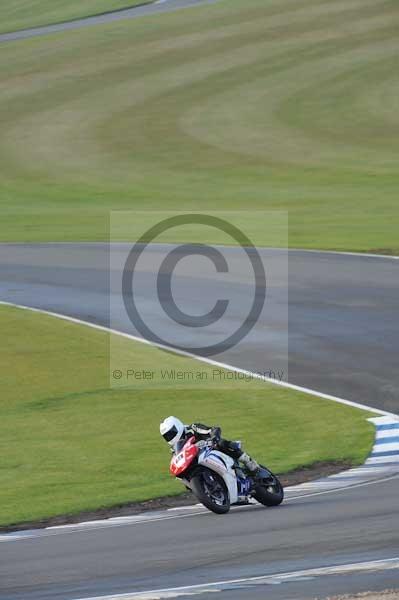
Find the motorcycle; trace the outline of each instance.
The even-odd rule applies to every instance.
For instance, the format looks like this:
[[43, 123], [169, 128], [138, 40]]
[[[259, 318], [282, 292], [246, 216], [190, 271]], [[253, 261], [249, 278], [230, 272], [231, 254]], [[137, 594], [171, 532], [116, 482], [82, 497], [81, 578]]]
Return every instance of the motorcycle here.
[[241, 468], [238, 462], [226, 454], [217, 449], [212, 441], [196, 441], [194, 435], [188, 439], [178, 443], [170, 464], [170, 473], [183, 482], [187, 489], [191, 490], [199, 501], [212, 512], [219, 514], [226, 514], [232, 505], [245, 505], [250, 504], [250, 497], [266, 506], [277, 506], [283, 501], [284, 491], [279, 479], [263, 465], [255, 476], [247, 473]]

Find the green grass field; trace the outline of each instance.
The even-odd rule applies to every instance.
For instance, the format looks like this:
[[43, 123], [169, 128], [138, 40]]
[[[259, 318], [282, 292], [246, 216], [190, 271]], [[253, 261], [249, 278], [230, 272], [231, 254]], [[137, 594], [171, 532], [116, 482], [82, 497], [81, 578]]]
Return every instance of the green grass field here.
[[2, 0], [0, 4], [0, 32], [9, 32], [27, 28], [55, 23], [84, 17], [109, 11], [130, 7], [139, 4], [144, 4], [146, 0]]
[[[399, 3], [393, 0], [223, 0], [216, 4], [2, 45], [0, 57], [0, 184], [0, 240], [99, 240], [107, 238], [109, 209], [247, 210], [248, 214], [257, 209], [287, 210], [290, 219], [289, 242], [292, 247], [398, 251], [399, 125], [398, 97]], [[260, 227], [255, 241], [268, 245]]]
[[[356, 464], [362, 462], [371, 447], [374, 431], [365, 412], [259, 382], [252, 382], [241, 388], [186, 387], [172, 384], [163, 389], [141, 388], [109, 388], [108, 334], [49, 317], [0, 306], [0, 327], [5, 344], [0, 347], [0, 377], [2, 385], [2, 399], [0, 407], [0, 526], [12, 523], [178, 493], [184, 490], [168, 473], [169, 450], [159, 435], [159, 423], [162, 417], [174, 412], [186, 421], [200, 420], [222, 425], [225, 435], [244, 440], [249, 451], [276, 471], [283, 472], [318, 461], [349, 460]], [[162, 365], [166, 368], [209, 369], [205, 365], [117, 337], [113, 342], [127, 363], [137, 366]]]

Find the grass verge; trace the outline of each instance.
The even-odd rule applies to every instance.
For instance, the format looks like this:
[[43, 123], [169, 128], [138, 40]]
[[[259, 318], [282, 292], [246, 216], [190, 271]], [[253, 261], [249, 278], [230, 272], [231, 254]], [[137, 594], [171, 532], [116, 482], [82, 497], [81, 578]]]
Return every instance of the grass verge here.
[[[0, 352], [0, 374], [2, 385], [0, 413], [0, 526], [10, 524], [181, 493], [183, 488], [168, 475], [169, 452], [158, 431], [159, 420], [166, 415], [175, 413], [188, 422], [198, 420], [222, 425], [225, 436], [244, 440], [248, 450], [274, 470], [281, 473], [319, 461], [349, 461], [353, 464], [361, 463], [371, 448], [374, 432], [365, 412], [299, 393], [254, 381], [241, 388], [186, 388], [184, 383], [157, 388], [110, 389], [108, 382], [109, 339], [107, 334], [50, 317], [0, 306], [0, 325], [3, 343]], [[199, 363], [115, 336], [115, 342], [128, 363], [137, 365], [162, 364], [165, 368], [188, 369], [197, 368]]]
[[40, 26], [72, 20], [115, 10], [132, 7], [137, 5], [147, 3], [145, 0], [33, 0], [17, 0], [2, 0], [0, 7], [0, 33], [7, 32], [11, 32], [23, 29]]
[[[4, 241], [103, 240], [108, 238], [108, 215], [110, 209], [206, 210], [279, 210], [289, 212], [289, 243], [293, 247], [399, 252], [397, 196], [399, 173], [398, 51], [399, 3], [394, 0], [222, 0], [214, 4], [1, 45], [0, 61], [0, 211], [0, 239]], [[268, 245], [272, 242], [260, 223], [253, 242]]]

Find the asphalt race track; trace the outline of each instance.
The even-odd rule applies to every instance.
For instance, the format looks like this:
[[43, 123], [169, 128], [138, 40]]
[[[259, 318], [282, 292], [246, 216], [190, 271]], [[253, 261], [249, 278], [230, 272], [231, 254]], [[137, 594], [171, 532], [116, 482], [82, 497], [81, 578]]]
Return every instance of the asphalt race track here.
[[[285, 580], [244, 581], [248, 578], [338, 565], [397, 558], [399, 553], [398, 506], [399, 478], [386, 480], [333, 493], [311, 494], [294, 499], [295, 491], [288, 492], [288, 501], [279, 509], [239, 508], [224, 518], [208, 514], [172, 514], [160, 520], [105, 528], [91, 526], [86, 530], [53, 530], [51, 535], [0, 543], [0, 599], [5, 600], [74, 599], [135, 592], [132, 598], [184, 597], [190, 592], [213, 598], [216, 590], [205, 587], [155, 595], [136, 594], [144, 591], [227, 581], [217, 592], [220, 598], [296, 598], [323, 597], [335, 593], [394, 587], [399, 583], [399, 570], [395, 568], [368, 569], [343, 575], [323, 575], [301, 574]], [[398, 261], [394, 258], [371, 257], [300, 251], [289, 251], [289, 326], [289, 381], [301, 385], [394, 412], [398, 411], [399, 376], [397, 366], [399, 327], [396, 316], [399, 304]], [[109, 247], [104, 244], [47, 244], [37, 245], [5, 244], [0, 247], [0, 299], [66, 314], [103, 325], [109, 325]], [[262, 326], [261, 322], [224, 360], [249, 369], [261, 369], [263, 365]], [[198, 268], [194, 276], [189, 268], [176, 274], [179, 298], [188, 304], [197, 298], [214, 294], [214, 281]], [[151, 287], [145, 283], [154, 262], [150, 260], [142, 270], [140, 292], [148, 317], [158, 324], [162, 316], [149, 295]], [[279, 273], [284, 261], [284, 252], [266, 249], [262, 252], [272, 272]], [[242, 303], [244, 273], [238, 272], [228, 286], [229, 296], [237, 295], [237, 307]], [[276, 302], [285, 297], [284, 277], [273, 276], [269, 294]], [[150, 251], [161, 257], [171, 250], [169, 246], [154, 246]], [[223, 249], [234, 264], [237, 249]], [[271, 338], [279, 350], [283, 345], [277, 334]], [[120, 329], [131, 331], [131, 324], [121, 320]], [[272, 324], [276, 332], [281, 331], [277, 322]], [[240, 319], [239, 309], [232, 319]]]

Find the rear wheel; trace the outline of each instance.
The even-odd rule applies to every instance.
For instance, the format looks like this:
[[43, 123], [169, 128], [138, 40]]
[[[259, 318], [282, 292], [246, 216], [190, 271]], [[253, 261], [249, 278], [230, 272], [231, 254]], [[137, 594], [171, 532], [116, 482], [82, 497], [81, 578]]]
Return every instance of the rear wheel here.
[[224, 514], [228, 512], [230, 508], [230, 500], [228, 491], [225, 483], [221, 476], [214, 472], [208, 469], [201, 469], [193, 476], [190, 483], [192, 491], [202, 504], [211, 511], [217, 514]]
[[268, 470], [268, 477], [263, 477], [261, 472], [260, 477], [255, 483], [254, 491], [252, 495], [259, 503], [269, 507], [281, 504], [284, 498], [284, 492], [283, 487], [278, 478]]

